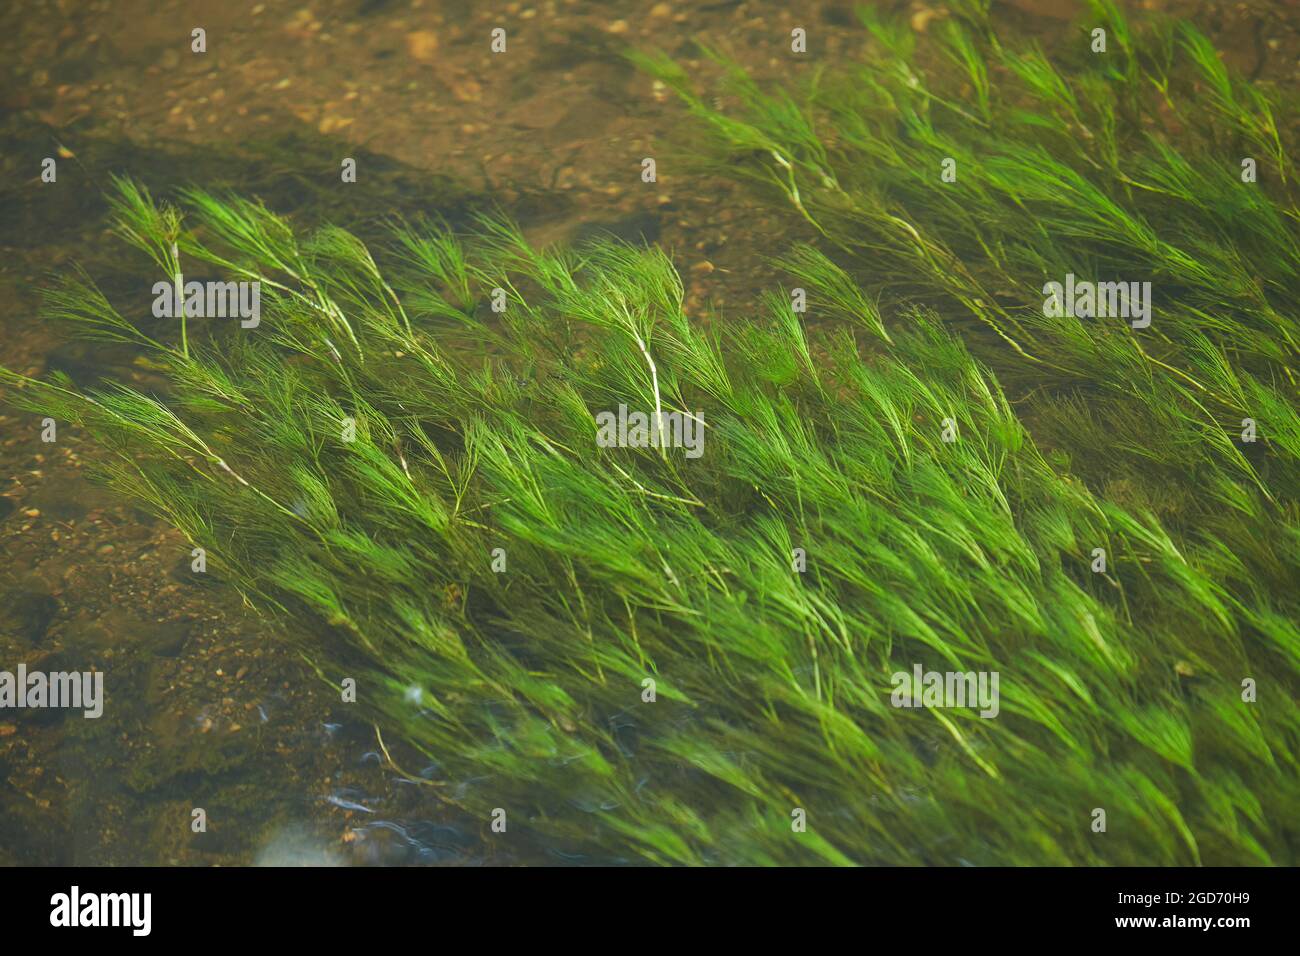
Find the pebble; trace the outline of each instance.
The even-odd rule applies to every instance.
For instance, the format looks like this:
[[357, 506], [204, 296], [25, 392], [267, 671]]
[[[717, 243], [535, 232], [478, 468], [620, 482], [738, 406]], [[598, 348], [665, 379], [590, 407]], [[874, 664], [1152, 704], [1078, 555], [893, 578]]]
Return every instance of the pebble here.
[[913, 14], [910, 23], [913, 30], [919, 33], [926, 33], [930, 21], [943, 15], [939, 11], [927, 8], [924, 8]]
[[457, 78], [452, 84], [451, 89], [454, 97], [460, 102], [476, 102], [482, 98], [482, 86], [475, 80], [466, 76]]
[[421, 30], [407, 34], [406, 39], [407, 52], [410, 57], [418, 62], [433, 63], [438, 47], [438, 37], [433, 31]]

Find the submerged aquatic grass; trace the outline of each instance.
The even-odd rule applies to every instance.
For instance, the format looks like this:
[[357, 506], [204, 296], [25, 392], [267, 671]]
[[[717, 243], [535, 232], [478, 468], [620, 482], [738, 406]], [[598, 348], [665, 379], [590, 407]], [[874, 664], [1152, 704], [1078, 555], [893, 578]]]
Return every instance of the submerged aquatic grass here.
[[[262, 288], [263, 320], [257, 330], [190, 328], [182, 342], [126, 317], [81, 274], [51, 295], [50, 312], [93, 337], [137, 343], [169, 377], [166, 394], [0, 373], [22, 406], [78, 425], [116, 454], [109, 479], [179, 527], [254, 604], [294, 620], [304, 653], [332, 684], [355, 678], [361, 712], [435, 761], [429, 795], [484, 822], [485, 838], [573, 859], [674, 863], [1187, 864], [1294, 862], [1300, 805], [1297, 457], [1300, 431], [1294, 387], [1295, 211], [1286, 177], [1238, 196], [1213, 166], [1214, 135], [1186, 154], [1150, 131], [1129, 132], [1141, 96], [1206, 98], [1265, 162], [1288, 163], [1267, 104], [1218, 76], [1197, 34], [1164, 34], [1170, 56], [1145, 63], [1126, 29], [1117, 64], [1066, 79], [1037, 51], [1011, 53], [974, 15], [948, 36], [950, 54], [970, 72], [963, 90], [930, 90], [910, 61], [911, 36], [867, 16], [888, 58], [822, 78], [805, 106], [730, 72], [750, 111], [724, 117], [665, 60], [652, 65], [679, 88], [737, 170], [768, 178], [817, 236], [782, 259], [821, 322], [808, 322], [779, 294], [746, 319], [687, 319], [680, 277], [662, 251], [607, 242], [538, 250], [505, 218], [484, 218], [468, 236], [435, 224], [397, 224], [387, 245], [370, 247], [337, 226], [304, 233], [254, 202], [191, 190], [174, 207], [121, 180], [118, 232], [172, 274], [168, 251]], [[1122, 325], [1044, 316], [1035, 293], [1048, 277], [1135, 269], [1158, 280], [1158, 312], [1147, 337]], [[891, 706], [892, 675], [922, 669], [1000, 674], [1000, 712]], [[599, 445], [596, 416], [623, 406], [703, 417], [703, 452]], [[1257, 419], [1261, 441], [1243, 446], [1233, 419]], [[1214, 80], [1179, 87], [1175, 58]], [[958, 157], [957, 183], [938, 183], [941, 157]], [[1195, 125], [1204, 110], [1191, 100], [1173, 108]], [[507, 811], [507, 834], [487, 828], [495, 808]]]
[[[1026, 415], [1042, 414], [1036, 433], [1043, 442], [1071, 450], [1090, 477], [1141, 478], [1152, 459], [1165, 463], [1176, 484], [1198, 491], [1195, 465], [1211, 454], [1243, 466], [1243, 451], [1224, 438], [1279, 401], [1268, 446], [1293, 458], [1300, 450], [1286, 404], [1296, 396], [1296, 359], [1300, 338], [1300, 244], [1294, 166], [1279, 134], [1276, 98], [1231, 76], [1207, 39], [1189, 24], [1156, 20], [1139, 38], [1111, 2], [1095, 2], [1089, 22], [1109, 31], [1109, 53], [1091, 53], [1088, 30], [1079, 30], [1073, 57], [1059, 67], [1038, 48], [1018, 49], [999, 40], [980, 3], [948, 21], [923, 45], [906, 25], [860, 11], [873, 45], [862, 63], [822, 69], [803, 91], [766, 90], [715, 51], [705, 50], [722, 67], [721, 97], [737, 107], [724, 113], [667, 57], [640, 55], [635, 59], [677, 90], [700, 123], [702, 135], [689, 141], [702, 168], [760, 182], [814, 227], [817, 249], [887, 310], [901, 303], [925, 303], [953, 325], [1015, 395], [1046, 393]], [[1045, 316], [1044, 285], [1072, 274], [1094, 281], [1150, 281], [1157, 320], [1139, 336], [1120, 323]], [[1293, 469], [1278, 469], [1250, 481], [1270, 501], [1297, 491]], [[1105, 442], [1083, 444], [1079, 436], [1100, 415]], [[1097, 397], [1086, 414], [1061, 397], [1081, 391]], [[1253, 163], [1258, 181], [1242, 181], [1246, 159]]]

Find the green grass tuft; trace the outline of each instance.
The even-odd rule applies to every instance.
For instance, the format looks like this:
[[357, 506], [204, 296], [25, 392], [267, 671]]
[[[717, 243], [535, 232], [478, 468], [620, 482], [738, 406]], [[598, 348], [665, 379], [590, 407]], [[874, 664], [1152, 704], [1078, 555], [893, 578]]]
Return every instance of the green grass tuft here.
[[[805, 100], [726, 70], [744, 112], [724, 116], [666, 59], [640, 58], [681, 93], [732, 172], [768, 186], [812, 236], [780, 260], [812, 311], [796, 315], [784, 290], [744, 319], [687, 320], [681, 280], [663, 252], [603, 242], [567, 249], [535, 249], [509, 221], [485, 218], [468, 237], [436, 224], [397, 224], [387, 246], [372, 248], [336, 226], [305, 235], [255, 202], [188, 192], [179, 212], [120, 182], [119, 229], [169, 277], [168, 249], [264, 287], [261, 327], [139, 336], [84, 275], [52, 293], [49, 313], [91, 335], [138, 342], [169, 375], [166, 396], [0, 373], [21, 406], [83, 427], [116, 455], [108, 477], [208, 550], [210, 565], [263, 609], [286, 616], [326, 680], [358, 679], [360, 712], [437, 763], [430, 794], [485, 821], [497, 806], [540, 858], [754, 864], [1290, 864], [1300, 835], [1299, 416], [1294, 380], [1297, 302], [1294, 178], [1269, 100], [1228, 76], [1192, 30], [1141, 43], [1107, 2], [1115, 56], [1068, 71], [995, 37], [982, 3], [964, 3], [962, 22], [937, 38], [949, 83], [932, 76], [911, 34], [867, 13], [878, 49], [870, 65], [827, 70]], [[1041, 285], [1066, 274], [1152, 280], [1158, 290], [1152, 327], [1043, 316]], [[891, 675], [913, 668], [999, 672], [1002, 712], [891, 707]], [[619, 407], [703, 414], [705, 453], [597, 446], [595, 414]], [[1226, 135], [1259, 152], [1261, 183], [1241, 184]], [[1258, 420], [1260, 442], [1239, 441], [1241, 417]], [[938, 181], [942, 157], [958, 158], [957, 183]], [[1091, 831], [1093, 808], [1107, 810], [1107, 833]], [[1258, 702], [1242, 701], [1243, 679], [1258, 682]], [[807, 832], [792, 832], [794, 809], [807, 810]], [[1092, 572], [1093, 549], [1106, 549], [1107, 571]]]

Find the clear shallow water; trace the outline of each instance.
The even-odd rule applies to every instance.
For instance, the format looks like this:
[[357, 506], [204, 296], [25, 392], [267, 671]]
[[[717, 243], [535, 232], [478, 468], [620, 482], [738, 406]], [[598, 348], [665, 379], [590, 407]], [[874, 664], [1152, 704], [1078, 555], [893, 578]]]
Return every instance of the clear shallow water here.
[[[690, 36], [711, 38], [760, 75], [781, 75], [787, 68], [772, 47], [800, 24], [814, 37], [811, 61], [848, 55], [859, 38], [846, 3], [812, 4], [796, 14], [775, 3], [513, 3], [496, 12], [467, 3], [170, 4], [25, 4], [0, 13], [8, 79], [0, 106], [5, 178], [0, 235], [7, 256], [0, 278], [0, 362], [21, 370], [62, 370], [84, 384], [106, 375], [148, 384], [151, 373], [130, 350], [67, 344], [34, 317], [44, 275], [81, 261], [112, 295], [131, 291], [115, 244], [106, 241], [102, 193], [113, 171], [134, 174], [160, 192], [187, 184], [236, 188], [306, 220], [332, 218], [364, 231], [392, 213], [457, 215], [478, 202], [498, 201], [540, 241], [573, 239], [601, 230], [665, 243], [689, 282], [688, 302], [743, 308], [762, 288], [771, 228], [762, 211], [731, 186], [696, 180], [662, 164], [659, 188], [648, 191], [639, 179], [641, 157], [660, 154], [680, 113], [674, 103], [619, 58], [623, 46], [657, 47], [688, 57]], [[164, 526], [108, 497], [84, 477], [99, 453], [73, 434], [44, 445], [31, 418], [4, 412], [0, 432], [0, 668], [103, 669], [109, 698], [103, 719], [91, 721], [54, 712], [0, 713], [0, 864], [264, 864], [383, 865], [511, 862], [488, 853], [477, 825], [450, 819], [379, 760], [371, 728], [356, 723], [294, 655], [283, 635], [243, 607], [235, 594], [189, 572], [187, 544]], [[1293, 73], [1298, 38], [1268, 15], [1245, 16], [1228, 4], [1168, 5], [1216, 18], [1202, 24], [1246, 72]], [[1048, 36], [1065, 28], [1073, 3], [1015, 2], [1026, 27]], [[514, 45], [509, 68], [488, 58], [486, 36], [504, 18]], [[339, 188], [340, 157], [358, 159], [357, 188]], [[191, 56], [187, 36], [197, 24], [208, 30], [209, 53]], [[60, 160], [57, 185], [34, 180], [44, 156]], [[196, 836], [189, 825], [196, 806], [207, 814], [208, 832]], [[582, 863], [556, 849], [548, 862]]]

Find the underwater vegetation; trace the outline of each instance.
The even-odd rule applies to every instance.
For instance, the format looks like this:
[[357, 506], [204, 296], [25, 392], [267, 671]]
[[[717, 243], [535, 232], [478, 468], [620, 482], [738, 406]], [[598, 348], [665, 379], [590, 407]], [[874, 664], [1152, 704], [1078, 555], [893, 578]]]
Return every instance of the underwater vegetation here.
[[[1300, 418], [1295, 379], [1300, 293], [1295, 176], [1278, 103], [1228, 74], [1207, 40], [1188, 25], [1156, 23], [1136, 33], [1108, 3], [1095, 7], [1111, 45], [1064, 67], [996, 32], [976, 3], [928, 39], [864, 12], [871, 56], [822, 69], [800, 90], [767, 90], [724, 61], [725, 98], [713, 100], [669, 59], [641, 55], [640, 64], [677, 89], [699, 124], [682, 139], [704, 168], [752, 179], [810, 236], [781, 255], [790, 284], [748, 315], [686, 316], [681, 280], [664, 251], [604, 241], [539, 250], [505, 217], [483, 217], [468, 235], [429, 222], [395, 224], [388, 242], [367, 245], [337, 225], [306, 231], [249, 199], [189, 189], [171, 204], [123, 178], [114, 201], [119, 235], [151, 260], [164, 285], [180, 272], [260, 285], [260, 321], [148, 320], [149, 296], [115, 305], [82, 273], [51, 290], [46, 313], [88, 336], [142, 347], [169, 384], [160, 392], [0, 373], [20, 406], [86, 430], [115, 455], [106, 479], [184, 531], [218, 575], [288, 627], [325, 681], [356, 681], [356, 705], [387, 740], [423, 750], [437, 767], [424, 781], [432, 802], [472, 816], [523, 860], [776, 864], [1295, 864], [1300, 827]], [[896, 679], [917, 670], [999, 675], [996, 716], [971, 707], [897, 706]], [[1073, 306], [1060, 301], [1067, 280], [1150, 282], [1148, 324]], [[627, 409], [670, 415], [679, 441], [635, 440]], [[619, 416], [619, 441], [601, 441], [602, 416]], [[506, 833], [487, 826], [504, 809]]]

